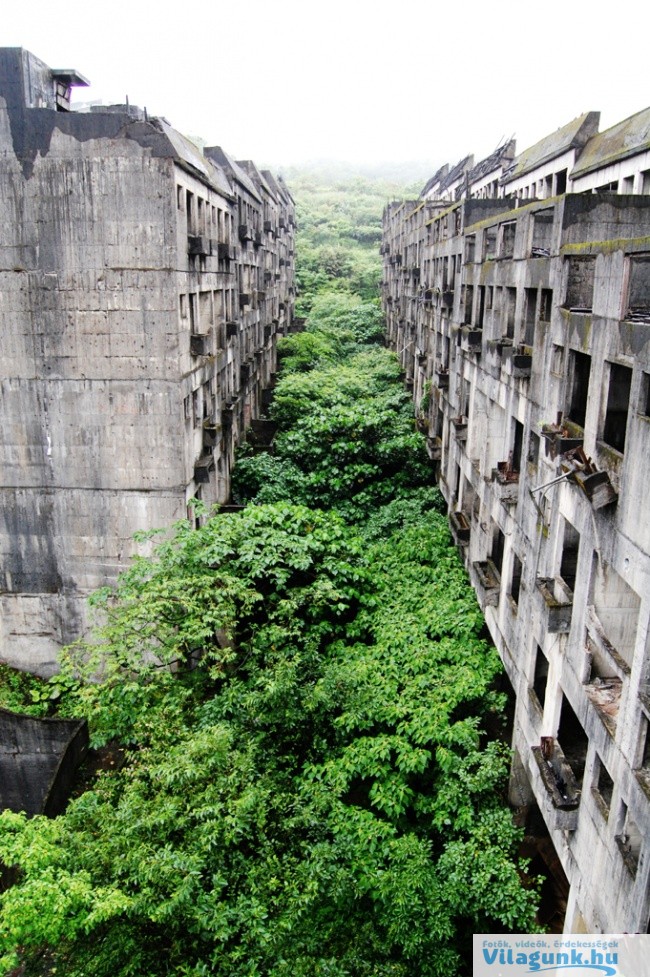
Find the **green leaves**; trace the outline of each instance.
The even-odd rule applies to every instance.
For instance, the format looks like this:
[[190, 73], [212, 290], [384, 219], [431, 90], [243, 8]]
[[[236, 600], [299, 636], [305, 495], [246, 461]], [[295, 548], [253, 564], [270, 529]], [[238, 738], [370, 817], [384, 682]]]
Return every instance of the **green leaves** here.
[[[139, 540], [149, 554], [135, 560], [113, 589], [96, 594], [97, 633], [66, 651], [60, 675], [42, 688], [6, 683], [9, 701], [36, 699], [40, 708], [89, 717], [95, 747], [115, 740], [126, 750], [124, 767], [104, 773], [55, 820], [0, 815], [0, 861], [16, 869], [17, 884], [0, 895], [0, 967], [25, 963], [27, 975], [43, 972], [42, 957], [66, 977], [212, 977], [441, 977], [462, 971], [467, 931], [534, 927], [535, 889], [521, 886], [518, 837], [503, 797], [509, 761], [508, 749], [485, 736], [502, 706], [493, 684], [501, 669], [496, 651], [481, 638], [483, 620], [452, 541], [395, 357], [375, 344], [383, 327], [377, 306], [345, 293], [310, 297], [308, 332], [282, 340], [283, 365], [272, 412], [279, 426], [273, 455], [243, 453], [236, 470], [237, 497], [252, 502], [240, 513], [208, 517], [198, 530], [185, 521]], [[359, 240], [372, 237], [372, 218], [359, 222]], [[338, 273], [333, 252], [323, 277]], [[333, 195], [332, 208], [353, 227]]]

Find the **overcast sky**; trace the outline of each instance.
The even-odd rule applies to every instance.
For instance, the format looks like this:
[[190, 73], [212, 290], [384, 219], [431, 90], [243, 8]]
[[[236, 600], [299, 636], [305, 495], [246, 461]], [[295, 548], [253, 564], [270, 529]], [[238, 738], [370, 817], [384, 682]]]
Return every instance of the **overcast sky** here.
[[182, 132], [222, 146], [234, 156], [276, 166], [321, 158], [361, 162], [420, 160], [451, 163], [473, 151], [477, 160], [489, 154], [501, 140], [515, 134], [519, 152], [586, 110], [601, 110], [601, 130], [650, 104], [647, 45], [650, 20], [648, 4], [602, 5], [592, 0], [515, 0], [445, 3], [416, 0], [326, 0], [204, 0], [195, 3], [164, 0], [86, 0], [5, 2], [0, 23], [3, 46], [24, 46], [54, 68], [75, 68], [91, 80], [91, 88], [77, 91], [76, 100], [130, 101], [166, 118]]

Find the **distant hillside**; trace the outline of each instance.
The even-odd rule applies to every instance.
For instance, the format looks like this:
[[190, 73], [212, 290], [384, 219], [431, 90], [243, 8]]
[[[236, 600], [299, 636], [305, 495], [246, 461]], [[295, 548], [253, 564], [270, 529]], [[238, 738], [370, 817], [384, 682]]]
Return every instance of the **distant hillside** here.
[[310, 302], [316, 294], [325, 290], [352, 292], [366, 300], [378, 297], [378, 284], [381, 274], [379, 250], [383, 209], [389, 200], [416, 196], [424, 182], [407, 183], [362, 173], [360, 168], [343, 163], [316, 163], [285, 170], [284, 175], [296, 202], [298, 229], [296, 241], [296, 274], [299, 293], [298, 312], [308, 313]]

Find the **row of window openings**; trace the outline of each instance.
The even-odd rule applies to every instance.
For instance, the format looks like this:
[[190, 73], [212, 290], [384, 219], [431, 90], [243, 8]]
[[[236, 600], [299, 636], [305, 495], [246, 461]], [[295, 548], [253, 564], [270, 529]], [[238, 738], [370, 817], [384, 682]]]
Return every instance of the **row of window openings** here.
[[[645, 322], [650, 321], [650, 255], [646, 254], [628, 255], [625, 272], [626, 276], [625, 299], [620, 313], [625, 320]], [[596, 262], [596, 256], [567, 258], [567, 278], [565, 307], [574, 313], [591, 313], [593, 308]]]
[[[590, 669], [589, 682], [606, 680], [616, 676], [620, 679], [632, 666], [641, 603], [638, 595], [612, 567], [602, 565], [594, 551], [589, 584], [589, 603], [598, 629], [604, 637], [604, 643], [590, 639], [586, 642], [590, 650]], [[562, 591], [563, 599], [571, 601], [576, 584], [580, 543], [580, 533], [568, 520], [562, 520], [562, 543], [557, 574], [567, 588]], [[502, 573], [505, 542], [505, 536], [499, 528], [495, 526], [491, 549], [491, 560], [500, 578]], [[517, 555], [513, 553], [513, 564], [508, 593], [516, 605], [519, 601], [522, 572], [522, 563]], [[469, 489], [469, 494], [464, 496], [463, 509], [467, 512], [466, 498], [471, 501], [473, 495]]]
[[[589, 740], [580, 722], [567, 699], [563, 695], [557, 737], [558, 743], [573, 773], [578, 790], [582, 792]], [[614, 831], [618, 846], [632, 875], [636, 874], [640, 858], [642, 837], [637, 825], [631, 817], [626, 803], [620, 798]], [[591, 784], [591, 789], [596, 798], [598, 807], [607, 821], [610, 817], [614, 791], [614, 782], [601, 758], [596, 753]], [[540, 646], [536, 644], [534, 669], [531, 687], [542, 712], [545, 704], [549, 672], [549, 662]], [[642, 726], [643, 747], [639, 769], [645, 780], [650, 772], [650, 725], [644, 715]]]
[[[177, 206], [179, 211], [184, 211], [187, 225], [187, 233], [193, 235], [204, 235], [208, 237], [216, 237], [219, 242], [230, 244], [233, 239], [233, 230], [234, 219], [233, 215], [216, 207], [203, 198], [179, 185], [177, 189]], [[260, 218], [260, 212], [250, 204], [240, 199], [238, 210], [239, 221], [240, 225], [249, 225], [256, 228]]]
[[[515, 341], [517, 318], [516, 317], [517, 289], [513, 287], [489, 286], [477, 286], [477, 296], [475, 305], [474, 286], [468, 285], [464, 288], [462, 305], [464, 322], [478, 329], [483, 329], [488, 314], [492, 316], [493, 321], [501, 317], [502, 337]], [[524, 288], [523, 327], [520, 338], [524, 345], [533, 346], [536, 322], [540, 321], [550, 322], [553, 299], [553, 290], [546, 288]]]
[[[515, 333], [517, 289], [512, 287], [488, 286], [478, 286], [478, 300], [474, 309], [474, 287], [469, 285], [465, 287], [463, 303], [464, 318], [467, 323], [482, 329], [486, 311], [497, 315], [503, 311], [504, 336], [512, 339]], [[644, 322], [650, 320], [650, 255], [630, 257], [624, 317], [628, 320]], [[575, 312], [592, 312], [595, 277], [595, 258], [569, 258], [568, 262], [567, 283], [565, 306]], [[550, 321], [554, 294], [551, 289], [524, 288], [523, 341], [526, 345], [532, 345], [536, 320]]]
[[208, 330], [215, 321], [222, 322], [229, 321], [233, 318], [234, 302], [234, 295], [231, 289], [223, 291], [205, 291], [197, 293], [181, 294], [179, 298], [179, 313], [182, 321], [189, 321], [190, 331], [194, 334], [199, 334]]
[[[622, 313], [625, 320], [644, 321], [650, 318], [650, 254], [633, 255], [628, 258], [626, 299]], [[595, 256], [566, 258], [567, 272], [565, 307], [573, 312], [592, 312], [595, 281]], [[502, 305], [502, 294], [506, 295], [505, 316], [507, 335], [514, 334], [515, 309], [517, 289], [507, 287], [479, 286], [480, 299], [474, 312], [473, 305], [473, 287], [467, 285], [463, 305], [466, 321], [482, 328], [484, 311], [500, 312]], [[453, 289], [456, 275], [460, 273], [461, 265], [460, 254], [433, 259], [434, 281], [442, 280], [442, 290]], [[525, 293], [524, 327], [528, 333], [534, 327], [537, 289], [526, 288]], [[533, 237], [533, 253], [548, 252], [550, 246], [552, 221], [539, 224], [545, 232]], [[543, 321], [550, 321], [552, 305], [552, 289], [541, 289], [538, 318]], [[514, 243], [514, 222], [500, 226], [502, 248], [508, 248], [504, 256], [509, 256]], [[475, 234], [466, 238], [466, 261], [474, 261]], [[485, 258], [496, 255], [497, 228], [493, 228], [493, 237], [487, 239], [492, 242], [494, 255], [487, 253]], [[425, 281], [429, 281], [427, 271], [428, 261], [425, 265]]]
[[[479, 234], [468, 234], [465, 239], [465, 261], [470, 264], [499, 258], [506, 259], [514, 257], [517, 221], [511, 220], [487, 228]], [[554, 212], [552, 208], [534, 213], [526, 250], [530, 257], [545, 257], [550, 255], [553, 241]]]
[[203, 198], [179, 185], [177, 189], [177, 209], [185, 213], [188, 234], [215, 237], [223, 243], [229, 243], [231, 239], [233, 218], [231, 214], [216, 207]]
[[[616, 363], [608, 363], [607, 396], [605, 412], [599, 438], [607, 445], [620, 453], [624, 452], [633, 378], [633, 369]], [[569, 359], [570, 395], [567, 418], [581, 428], [585, 427], [591, 368], [591, 356], [580, 351], [570, 350]], [[650, 416], [650, 374], [643, 372], [641, 380], [641, 385], [637, 405], [637, 412], [644, 416]], [[554, 346], [552, 372], [561, 375], [564, 356], [563, 347]]]
[[[600, 439], [607, 445], [620, 453], [624, 452], [631, 395], [633, 372], [631, 368], [615, 363], [609, 363], [609, 373], [607, 385], [607, 398]], [[591, 356], [571, 349], [569, 367], [571, 382], [567, 419], [584, 430], [591, 366]], [[513, 423], [512, 451], [509, 456], [509, 468], [513, 471], [521, 471], [523, 444], [523, 426], [515, 419]], [[638, 413], [650, 418], [650, 374], [643, 372], [637, 407]], [[539, 455], [539, 437], [531, 431], [527, 457], [528, 462], [536, 463]], [[552, 372], [561, 375], [564, 356], [564, 348], [555, 345], [553, 352]], [[463, 400], [469, 403], [468, 392]]]

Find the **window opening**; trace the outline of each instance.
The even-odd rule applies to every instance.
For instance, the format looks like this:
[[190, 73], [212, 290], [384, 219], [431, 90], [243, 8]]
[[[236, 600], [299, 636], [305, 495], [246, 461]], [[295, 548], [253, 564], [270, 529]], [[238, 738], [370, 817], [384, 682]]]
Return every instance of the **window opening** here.
[[524, 428], [522, 423], [515, 419], [513, 420], [513, 445], [511, 455], [511, 470], [518, 473], [521, 469], [521, 460], [523, 447], [524, 433]]
[[573, 525], [564, 519], [564, 530], [562, 552], [560, 568], [560, 575], [569, 588], [573, 591], [575, 587], [578, 559], [580, 539], [580, 535]]
[[564, 695], [562, 701], [559, 727], [558, 732], [558, 740], [566, 759], [572, 770], [579, 788], [581, 787], [584, 775], [586, 757], [589, 743], [588, 738], [581, 724], [567, 699]]
[[467, 284], [465, 290], [464, 322], [468, 324], [472, 324], [473, 295], [473, 286]]
[[572, 368], [572, 381], [570, 405], [568, 415], [571, 420], [582, 428], [585, 426], [586, 412], [591, 364], [591, 357], [586, 354], [571, 350], [570, 361]]
[[550, 322], [551, 318], [553, 294], [553, 289], [541, 289], [539, 318], [541, 321]]
[[542, 709], [544, 709], [549, 670], [549, 662], [540, 646], [536, 644], [535, 660], [533, 682], [533, 690], [537, 698]]
[[516, 297], [516, 288], [507, 287], [506, 291], [507, 297], [506, 320], [506, 332], [505, 334], [507, 338], [514, 338], [515, 330], [515, 319]]
[[603, 439], [609, 446], [622, 453], [625, 446], [626, 433], [632, 377], [632, 369], [618, 364], [610, 364], [609, 382], [607, 404], [603, 435]]
[[503, 258], [512, 258], [514, 254], [514, 248], [516, 229], [516, 221], [510, 221], [502, 225], [502, 230], [501, 249], [500, 256]]
[[540, 210], [533, 215], [533, 233], [531, 253], [531, 257], [549, 257], [551, 252], [552, 237], [554, 218], [554, 213], [552, 209]]
[[505, 537], [501, 530], [496, 526], [493, 538], [491, 559], [500, 575], [502, 571], [503, 558], [505, 545]]
[[525, 288], [525, 311], [524, 334], [524, 344], [528, 346], [532, 346], [534, 342], [537, 298], [537, 289], [533, 288]]
[[592, 313], [595, 276], [595, 257], [572, 257], [568, 259], [568, 270], [566, 307], [574, 312], [585, 313]]
[[642, 373], [639, 412], [645, 416], [650, 417], [650, 373]]
[[513, 565], [511, 581], [510, 594], [515, 603], [519, 602], [520, 589], [521, 585], [522, 567], [522, 563], [516, 554], [513, 555]]
[[493, 226], [485, 230], [485, 260], [494, 259], [496, 256], [497, 242], [497, 227]]
[[476, 324], [478, 328], [483, 328], [485, 311], [486, 291], [485, 286], [478, 286], [478, 307]]
[[640, 831], [630, 814], [627, 805], [621, 800], [618, 821], [618, 831], [615, 837], [625, 863], [632, 876], [635, 877], [638, 868], [642, 839]]
[[600, 757], [597, 756], [596, 762], [595, 775], [593, 790], [600, 802], [598, 806], [606, 819], [610, 811], [613, 793], [614, 785], [613, 781]]
[[637, 255], [630, 258], [629, 286], [628, 295], [628, 306], [625, 318], [633, 321], [650, 322], [650, 255]]

